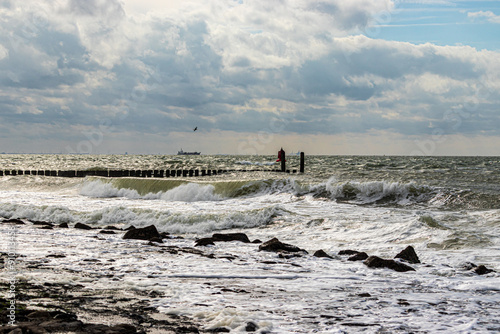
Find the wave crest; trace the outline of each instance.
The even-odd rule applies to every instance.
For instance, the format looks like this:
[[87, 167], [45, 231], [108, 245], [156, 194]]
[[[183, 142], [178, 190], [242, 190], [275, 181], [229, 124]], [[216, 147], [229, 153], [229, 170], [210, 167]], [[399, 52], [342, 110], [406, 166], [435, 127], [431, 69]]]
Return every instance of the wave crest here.
[[207, 185], [202, 185], [194, 183], [187, 183], [181, 184], [169, 190], [154, 193], [152, 192], [142, 195], [137, 190], [128, 188], [119, 188], [110, 183], [99, 180], [93, 180], [85, 183], [80, 190], [79, 194], [87, 197], [104, 198], [122, 197], [130, 199], [156, 200], [192, 202], [201, 201], [217, 201], [223, 198], [219, 195], [214, 193], [214, 186], [209, 184]]

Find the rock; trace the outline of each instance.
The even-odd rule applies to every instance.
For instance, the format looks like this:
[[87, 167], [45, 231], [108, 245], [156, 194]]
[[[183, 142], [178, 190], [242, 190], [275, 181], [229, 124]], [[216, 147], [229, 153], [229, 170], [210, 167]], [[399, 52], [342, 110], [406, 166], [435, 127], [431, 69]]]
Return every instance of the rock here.
[[52, 227], [55, 225], [53, 224], [48, 222], [42, 221], [32, 221], [33, 225], [49, 226]]
[[259, 251], [263, 251], [278, 252], [282, 251], [289, 252], [303, 252], [307, 253], [308, 252], [296, 246], [280, 242], [276, 237], [272, 239], [265, 242], [259, 246]]
[[133, 326], [129, 324], [119, 324], [109, 328], [108, 331], [112, 333], [115, 332], [121, 334], [133, 334], [137, 333], [137, 329]]
[[2, 223], [11, 224], [23, 225], [25, 224], [22, 220], [18, 219], [14, 219], [16, 218], [12, 219], [3, 220]]
[[132, 225], [128, 227], [123, 230], [127, 231], [136, 229], [135, 226]]
[[84, 322], [77, 320], [67, 322], [62, 320], [56, 319], [58, 320], [50, 320], [39, 324], [39, 326], [50, 332], [59, 332], [72, 331], [76, 331], [82, 327]]
[[87, 230], [91, 230], [93, 228], [88, 225], [81, 223], [76, 223], [74, 227], [74, 228]]
[[123, 237], [123, 239], [132, 239], [145, 240], [154, 241], [161, 240], [161, 237], [156, 228], [154, 225], [150, 225], [150, 226], [128, 230]]
[[223, 332], [229, 333], [230, 331], [230, 329], [225, 327], [218, 327], [216, 328], [215, 328], [207, 330], [207, 332], [214, 333], [225, 333]]
[[478, 267], [477, 265], [471, 262], [465, 262], [462, 266], [463, 269], [466, 270], [472, 270], [476, 268], [477, 267]]
[[116, 230], [114, 231], [118, 230], [122, 230], [121, 229], [114, 226], [109, 225], [111, 226], [107, 226], [103, 229], [106, 230]]
[[333, 259], [333, 257], [327, 254], [327, 253], [320, 249], [321, 250], [317, 250], [313, 255], [315, 257], [320, 257]]
[[414, 271], [415, 271], [415, 269], [405, 264], [392, 260], [388, 260], [375, 256], [371, 256], [365, 260], [364, 264], [371, 268], [386, 268], [394, 270], [399, 272]]
[[215, 245], [215, 244], [212, 238], [201, 238], [196, 241], [195, 246], [200, 246]]
[[486, 268], [484, 265], [478, 265], [473, 271], [479, 275], [484, 275], [489, 273], [494, 272], [494, 270]]
[[52, 315], [47, 311], [36, 311], [29, 313], [27, 316], [28, 319], [52, 319]]
[[50, 313], [52, 314], [54, 319], [67, 320], [77, 320], [77, 316], [75, 314], [62, 312], [60, 311], [55, 311]]
[[212, 239], [215, 241], [222, 241], [226, 242], [231, 241], [240, 241], [246, 243], [250, 243], [250, 241], [248, 237], [245, 233], [228, 233], [224, 234], [220, 233], [217, 233], [212, 235]]
[[60, 228], [69, 228], [68, 224], [65, 222], [60, 224], [57, 226]]
[[361, 252], [353, 250], [342, 250], [340, 251], [339, 251], [338, 255], [355, 255]]
[[256, 239], [251, 242], [254, 244], [259, 244], [263, 242], [259, 239]]
[[399, 258], [405, 261], [410, 263], [415, 264], [421, 263], [413, 247], [411, 246], [409, 246], [404, 249], [404, 250], [397, 254], [394, 258]]
[[64, 258], [67, 256], [63, 254], [50, 254], [45, 257], [50, 258]]
[[102, 234], [117, 234], [112, 230], [102, 229], [104, 230], [100, 230], [99, 233]]
[[246, 243], [250, 243], [250, 241], [247, 235], [243, 233], [228, 233], [224, 234], [220, 233], [217, 233], [212, 235], [212, 237], [208, 238], [202, 238], [197, 240], [195, 246], [200, 246], [215, 245], [215, 242], [221, 242], [240, 241]]
[[259, 327], [258, 325], [251, 321], [249, 322], [248, 322], [245, 328], [246, 331], [249, 332], [255, 332]]
[[353, 255], [348, 258], [348, 261], [363, 261], [367, 259], [369, 257], [367, 253], [365, 252], [358, 252], [358, 253]]
[[[199, 333], [199, 331], [196, 327], [190, 326], [191, 327], [183, 326], [178, 326], [176, 329], [175, 333]], [[206, 331], [209, 332], [210, 332], [210, 330]]]

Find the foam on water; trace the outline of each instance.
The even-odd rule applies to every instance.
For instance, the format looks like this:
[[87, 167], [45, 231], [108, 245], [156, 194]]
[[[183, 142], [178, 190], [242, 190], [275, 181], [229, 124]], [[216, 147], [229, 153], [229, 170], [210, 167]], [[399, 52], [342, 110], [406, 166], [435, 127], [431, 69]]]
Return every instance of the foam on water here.
[[104, 182], [100, 180], [94, 180], [84, 184], [79, 193], [82, 195], [92, 197], [101, 198], [124, 197], [130, 199], [138, 199], [149, 200], [160, 199], [166, 201], [179, 201], [186, 202], [209, 201], [214, 201], [221, 200], [221, 196], [214, 194], [214, 185], [202, 185], [194, 183], [189, 183], [181, 184], [172, 189], [155, 193], [148, 193], [142, 196], [136, 189], [120, 188], [116, 188], [112, 183]]
[[[493, 168], [487, 159], [357, 157], [339, 158], [310, 157], [308, 166], [319, 173], [300, 175], [234, 173], [216, 177], [192, 179], [104, 179], [100, 178], [70, 179], [28, 176], [0, 178], [0, 217], [73, 223], [82, 222], [97, 227], [112, 225], [120, 227], [155, 225], [159, 230], [179, 235], [185, 239], [166, 239], [164, 244], [155, 246], [142, 241], [122, 240], [122, 234], [103, 235], [94, 230], [58, 229], [42, 230], [30, 225], [17, 227], [18, 249], [26, 263], [44, 263], [38, 269], [24, 267], [18, 276], [38, 282], [72, 282], [95, 288], [136, 289], [159, 292], [158, 297], [150, 299], [151, 304], [166, 313], [188, 315], [199, 319], [209, 330], [225, 325], [234, 332], [243, 332], [247, 321], [255, 322], [261, 331], [277, 333], [348, 333], [365, 332], [483, 333], [500, 331], [500, 304], [498, 283], [500, 266], [500, 217], [497, 176], [494, 171], [484, 175], [482, 165]], [[196, 251], [171, 254], [171, 247], [192, 248], [197, 238], [209, 236], [215, 231], [244, 232], [252, 239], [267, 240], [274, 237], [307, 250], [310, 254], [321, 248], [334, 259], [317, 258], [310, 255], [285, 259], [274, 253], [258, 252], [258, 245], [231, 242], [196, 248], [209, 256], [199, 256]], [[222, 161], [229, 168], [243, 159], [239, 157], [189, 157], [150, 157], [72, 157], [72, 163], [81, 166], [129, 163], [138, 168], [165, 166], [165, 161], [183, 166], [201, 162]], [[399, 273], [384, 269], [372, 269], [338, 255], [339, 250], [352, 249], [390, 259], [409, 244], [414, 247], [422, 263], [414, 265], [416, 272]], [[498, 271], [480, 277], [466, 268], [469, 261]], [[454, 168], [455, 160], [473, 164], [472, 176]], [[253, 164], [266, 160], [258, 157], [244, 157]], [[27, 166], [43, 161], [42, 157], [35, 157]], [[100, 260], [96, 264], [82, 261], [87, 258]], [[335, 168], [325, 169], [325, 161], [330, 161]], [[62, 254], [67, 257], [46, 257], [50, 254]], [[5, 233], [6, 225], [0, 224], [0, 233]]]

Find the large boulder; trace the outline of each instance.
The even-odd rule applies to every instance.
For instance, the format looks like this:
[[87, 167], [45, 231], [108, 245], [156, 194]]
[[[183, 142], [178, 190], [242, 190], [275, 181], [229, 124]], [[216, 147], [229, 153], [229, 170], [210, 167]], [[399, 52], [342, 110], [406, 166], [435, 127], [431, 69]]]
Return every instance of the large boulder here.
[[282, 251], [287, 252], [303, 252], [307, 253], [308, 252], [296, 246], [284, 243], [283, 243], [276, 238], [272, 238], [274, 239], [271, 239], [259, 246], [259, 251], [280, 252]]
[[386, 268], [394, 270], [400, 272], [415, 271], [415, 269], [405, 264], [398, 262], [394, 260], [388, 260], [375, 256], [369, 256], [364, 262], [364, 264], [371, 268]]
[[123, 237], [123, 239], [128, 239], [147, 240], [152, 241], [161, 242], [161, 236], [154, 225], [150, 225], [150, 226], [128, 230]]
[[421, 263], [413, 247], [411, 246], [409, 246], [395, 256], [395, 258], [398, 258], [405, 261], [409, 263], [416, 264]]

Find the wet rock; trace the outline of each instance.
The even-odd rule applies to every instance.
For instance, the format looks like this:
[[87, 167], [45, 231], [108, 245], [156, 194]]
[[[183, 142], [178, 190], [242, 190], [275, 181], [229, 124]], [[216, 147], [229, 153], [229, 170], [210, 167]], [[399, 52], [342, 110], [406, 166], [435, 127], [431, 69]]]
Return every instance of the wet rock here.
[[477, 267], [478, 267], [477, 265], [471, 262], [465, 262], [462, 266], [463, 269], [466, 270], [472, 270], [476, 268]]
[[[191, 327], [184, 326], [180, 326], [176, 328], [176, 332], [174, 333], [199, 333], [199, 330], [197, 328], [190, 326]], [[210, 332], [209, 330], [208, 332]]]
[[127, 231], [136, 229], [136, 227], [132, 225], [128, 227], [123, 230]]
[[494, 270], [486, 268], [484, 265], [478, 265], [473, 271], [479, 275], [484, 275], [489, 273], [494, 272]]
[[108, 329], [107, 333], [128, 334], [133, 334], [137, 333], [137, 331], [135, 327], [131, 325], [127, 324], [117, 324], [119, 325], [112, 326]]
[[251, 242], [254, 244], [259, 244], [263, 242], [259, 239], [256, 239]]
[[69, 228], [68, 224], [65, 222], [60, 224], [57, 226], [60, 228]]
[[223, 234], [221, 233], [217, 233], [212, 235], [212, 239], [215, 241], [222, 241], [226, 242], [233, 241], [240, 241], [246, 243], [250, 243], [250, 241], [248, 237], [245, 233], [227, 233]]
[[201, 238], [196, 241], [195, 246], [200, 246], [215, 245], [215, 244], [212, 238]]
[[320, 257], [333, 259], [333, 257], [329, 255], [321, 249], [319, 250], [318, 250], [312, 255], [315, 257]]
[[230, 329], [225, 327], [218, 327], [216, 328], [215, 328], [207, 330], [207, 332], [212, 333], [229, 333], [230, 331]]
[[47, 311], [36, 311], [29, 313], [27, 316], [28, 319], [44, 319], [42, 318], [48, 319], [52, 319], [52, 315]]
[[45, 257], [50, 258], [64, 258], [67, 256], [63, 254], [50, 254]]
[[32, 221], [33, 225], [46, 226], [54, 227], [53, 226], [55, 225], [51, 223], [50, 222], [40, 221]]
[[44, 322], [40, 323], [39, 326], [43, 328], [49, 332], [57, 332], [72, 331], [76, 331], [82, 328], [83, 324], [83, 322], [78, 320], [72, 321], [67, 322], [62, 320], [54, 319], [55, 320], [51, 320]]
[[115, 234], [117, 233], [112, 230], [102, 229], [104, 230], [100, 230], [99, 233], [100, 234]]
[[74, 227], [74, 228], [79, 229], [90, 230], [93, 228], [88, 225], [81, 223], [76, 223]]
[[280, 251], [291, 252], [303, 252], [307, 253], [308, 252], [296, 246], [284, 243], [283, 243], [276, 238], [271, 239], [265, 242], [261, 245], [259, 247], [259, 251], [280, 252]]
[[246, 243], [250, 243], [250, 241], [247, 235], [243, 233], [215, 233], [209, 238], [202, 238], [197, 240], [195, 246], [201, 246], [214, 245], [216, 241], [217, 242], [225, 242], [238, 241]]
[[415, 269], [405, 264], [392, 260], [388, 260], [375, 256], [371, 256], [369, 257], [364, 262], [364, 264], [371, 268], [386, 268], [394, 270], [398, 272], [415, 271]]
[[121, 229], [111, 225], [107, 226], [103, 229], [106, 230], [111, 230], [120, 231]]
[[358, 253], [353, 255], [348, 258], [348, 261], [363, 261], [367, 259], [369, 257], [367, 253], [365, 252], [358, 252]]
[[3, 220], [2, 223], [8, 224], [12, 224], [23, 225], [25, 224], [22, 220], [18, 219], [14, 219], [16, 218], [12, 219]]
[[410, 263], [415, 264], [421, 263], [413, 247], [411, 246], [409, 246], [395, 256], [395, 258], [398, 258]]
[[342, 250], [340, 251], [339, 251], [338, 255], [355, 255], [361, 252], [354, 250]]
[[152, 241], [161, 242], [161, 237], [156, 228], [154, 225], [152, 225], [142, 228], [130, 229], [132, 230], [127, 231], [123, 237], [123, 239], [130, 239], [147, 240]]
[[255, 332], [259, 327], [258, 325], [251, 321], [249, 322], [248, 322], [245, 328], [245, 331], [250, 332]]

